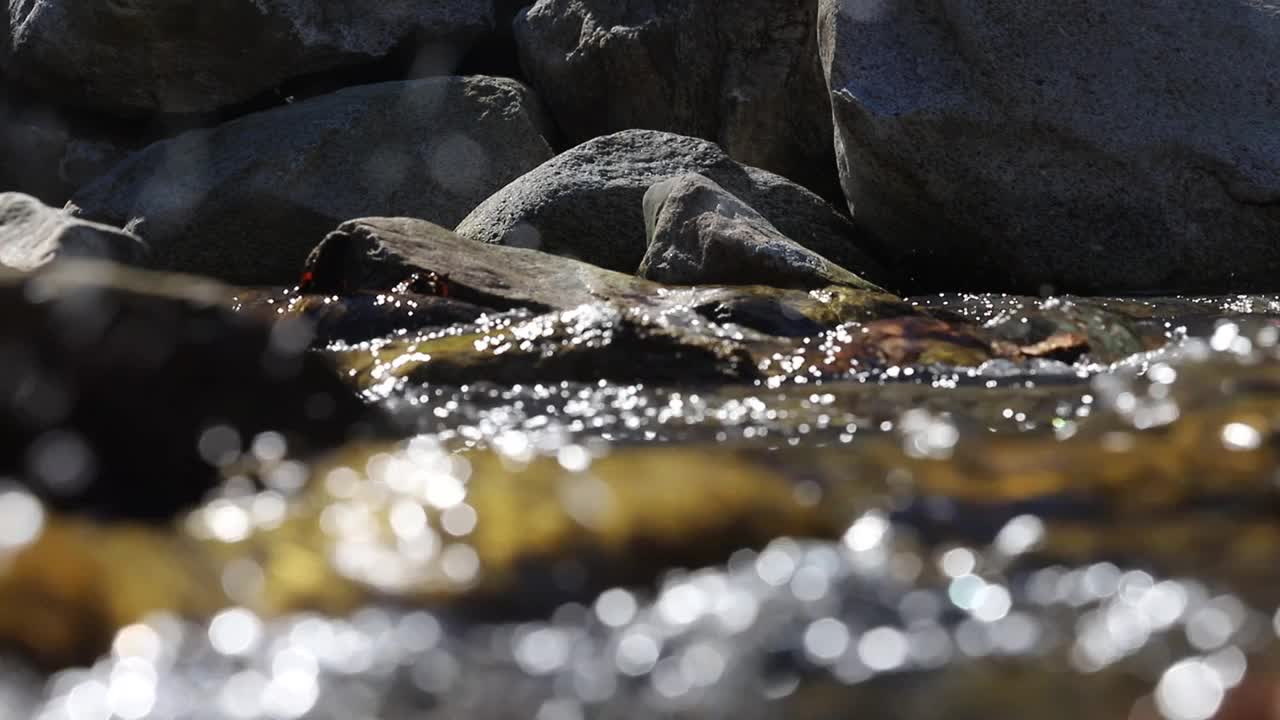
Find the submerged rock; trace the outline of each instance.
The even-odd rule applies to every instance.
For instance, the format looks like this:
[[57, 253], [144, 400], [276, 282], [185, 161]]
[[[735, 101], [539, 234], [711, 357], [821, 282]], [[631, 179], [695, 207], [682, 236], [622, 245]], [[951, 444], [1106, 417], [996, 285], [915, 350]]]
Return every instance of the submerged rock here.
[[1169, 340], [1170, 326], [1163, 322], [1150, 322], [1103, 299], [1066, 296], [1043, 299], [1018, 296], [992, 295], [939, 295], [911, 299], [912, 303], [924, 311], [942, 317], [960, 317], [979, 323], [996, 338], [1020, 346], [1026, 354], [1072, 361], [1085, 357], [1096, 362], [1111, 363], [1132, 355], [1162, 346]]
[[4, 68], [9, 75], [65, 101], [117, 114], [206, 112], [247, 100], [285, 80], [331, 68], [376, 60], [408, 44], [434, 59], [432, 71], [448, 73], [469, 43], [492, 27], [492, 3], [481, 0], [445, 0], [427, 3], [398, 0], [358, 8], [335, 0], [226, 0], [213, 4], [197, 0], [180, 0], [85, 3], [74, 0], [15, 0], [8, 7]]
[[329, 349], [346, 378], [373, 399], [383, 398], [407, 384], [436, 383], [459, 385], [475, 382], [510, 384], [571, 381], [662, 382], [715, 383], [755, 379], [756, 375], [751, 358], [741, 340], [742, 333], [729, 333], [690, 310], [653, 311], [648, 308], [627, 308], [605, 303], [597, 303], [529, 318], [499, 318], [438, 333], [376, 340], [351, 346], [340, 344]]
[[242, 284], [293, 285], [298, 267], [319, 238], [345, 219], [381, 214], [408, 215], [453, 225], [488, 195], [551, 156], [537, 102], [528, 89], [514, 80], [484, 77], [452, 77], [361, 86], [235, 120], [211, 130], [193, 131], [146, 148], [74, 197], [87, 216], [113, 222], [144, 217], [140, 233], [152, 246], [161, 269], [203, 274]]
[[269, 325], [228, 310], [229, 289], [197, 278], [142, 273], [104, 264], [60, 263], [35, 275], [0, 279], [0, 357], [5, 371], [0, 380], [0, 471], [55, 506], [85, 513], [142, 518], [166, 518], [199, 500], [216, 483], [218, 467], [237, 458], [264, 432], [296, 454], [337, 445], [379, 416], [361, 404], [323, 358], [305, 353], [311, 330], [300, 320]]
[[[457, 233], [469, 239], [512, 246], [541, 249], [551, 253], [570, 256], [622, 273], [635, 273], [646, 251], [642, 197], [654, 183], [678, 175], [700, 172], [752, 207], [792, 240], [842, 266], [862, 269], [866, 239], [850, 220], [809, 191], [777, 175], [736, 162], [715, 144], [699, 139], [656, 131], [627, 130], [590, 141], [559, 155], [506, 186], [475, 209], [456, 228]], [[891, 283], [868, 270], [866, 279], [883, 284]]]
[[747, 2], [713, 3], [686, 0], [640, 5], [609, 0], [540, 0], [517, 19], [515, 27], [523, 66], [567, 137], [574, 144], [602, 135], [632, 128], [661, 130], [717, 141], [735, 160], [781, 174], [828, 198], [838, 197], [830, 107], [817, 51], [814, 3], [806, 0], [751, 0]]
[[793, 242], [753, 209], [706, 177], [689, 173], [654, 184], [645, 194], [643, 200], [648, 248], [637, 273], [642, 277], [667, 284], [767, 285], [782, 288], [811, 289], [833, 285], [842, 285], [871, 290], [880, 290], [851, 272]]
[[56, 259], [75, 258], [108, 260], [137, 265], [146, 264], [150, 256], [149, 248], [132, 232], [108, 225], [86, 221], [76, 216], [72, 208], [56, 209], [47, 206], [28, 194], [0, 192], [0, 266], [21, 271], [31, 271]]
[[383, 337], [476, 322], [488, 309], [454, 299], [420, 294], [402, 286], [383, 293], [353, 293], [341, 296], [300, 292], [295, 289], [279, 290], [237, 290], [231, 301], [232, 309], [273, 322], [290, 318], [303, 318], [313, 326], [311, 347], [321, 347], [338, 341], [354, 343]]
[[1185, 1], [1119, 7], [1106, 0], [1071, 0], [1028, 7], [1010, 0], [970, 3], [953, 0], [894, 0], [876, 3], [821, 0], [819, 32], [836, 122], [836, 147], [845, 193], [858, 219], [876, 234], [886, 255], [911, 275], [913, 288], [1036, 291], [1047, 284], [1063, 291], [1093, 294], [1133, 291], [1218, 292], [1275, 289], [1280, 262], [1280, 147], [1275, 140], [1280, 18], [1266, 3]]

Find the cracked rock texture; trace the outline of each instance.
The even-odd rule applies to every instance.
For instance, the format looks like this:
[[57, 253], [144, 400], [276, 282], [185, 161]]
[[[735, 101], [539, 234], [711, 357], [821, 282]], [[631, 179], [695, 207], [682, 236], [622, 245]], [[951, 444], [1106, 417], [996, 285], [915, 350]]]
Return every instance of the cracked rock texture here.
[[1273, 287], [1280, 267], [1280, 5], [1256, 0], [1170, 0], [1160, 3], [1115, 3], [1108, 0], [1067, 0], [1030, 4], [1016, 0], [820, 0], [819, 39], [834, 110], [841, 181], [855, 216], [878, 236], [883, 250], [921, 287], [1039, 290], [1045, 283], [1071, 292], [1240, 291]]

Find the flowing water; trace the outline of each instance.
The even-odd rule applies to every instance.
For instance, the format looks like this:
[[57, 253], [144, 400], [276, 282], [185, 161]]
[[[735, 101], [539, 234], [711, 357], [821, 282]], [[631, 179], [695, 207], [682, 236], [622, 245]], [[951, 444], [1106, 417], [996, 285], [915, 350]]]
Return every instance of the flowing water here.
[[[1149, 718], [1274, 717], [1280, 619], [1280, 298], [1260, 296], [1190, 299], [1036, 301], [998, 296], [934, 296], [915, 305], [991, 327], [1034, 326], [1044, 309], [1101, 308], [1125, 322], [1079, 323], [1090, 352], [982, 360], [977, 365], [831, 363], [840, 350], [816, 344], [773, 355], [775, 372], [749, 382], [425, 382], [399, 370], [422, 360], [401, 342], [328, 349], [397, 420], [405, 439], [369, 442], [305, 463], [266, 433], [235, 463], [218, 495], [171, 527], [118, 526], [48, 514], [20, 491], [0, 494], [0, 542], [10, 571], [0, 581], [0, 634], [21, 648], [0, 676], [0, 717], [50, 720], [528, 718]], [[600, 326], [582, 321], [576, 344], [590, 347]]]

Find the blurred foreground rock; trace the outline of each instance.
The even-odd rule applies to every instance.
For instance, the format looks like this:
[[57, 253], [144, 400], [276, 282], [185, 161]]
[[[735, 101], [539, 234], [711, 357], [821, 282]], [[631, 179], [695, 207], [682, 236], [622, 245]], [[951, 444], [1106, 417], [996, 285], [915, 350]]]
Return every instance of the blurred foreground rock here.
[[309, 325], [296, 319], [272, 325], [230, 311], [231, 289], [193, 277], [150, 274], [99, 263], [61, 263], [33, 276], [5, 275], [0, 281], [0, 366], [0, 474], [11, 476], [56, 507], [89, 514], [162, 519], [199, 500], [217, 482], [218, 468], [246, 453], [259, 434], [268, 433], [295, 455], [333, 446], [375, 427], [377, 413], [362, 406], [324, 359], [305, 352], [312, 335]]

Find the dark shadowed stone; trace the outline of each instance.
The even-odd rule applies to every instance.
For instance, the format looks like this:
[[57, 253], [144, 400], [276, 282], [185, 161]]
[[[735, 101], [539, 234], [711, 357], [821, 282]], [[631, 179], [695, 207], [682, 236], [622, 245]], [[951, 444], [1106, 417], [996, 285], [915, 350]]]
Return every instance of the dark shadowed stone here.
[[515, 22], [523, 68], [572, 144], [631, 127], [663, 130], [717, 141], [735, 160], [781, 174], [827, 197], [838, 197], [830, 108], [817, 51], [813, 0], [742, 0], [735, 2], [707, 2], [700, 0], [637, 3], [614, 0], [539, 0]]
[[[854, 268], [867, 261], [862, 251], [867, 239], [848, 219], [811, 192], [775, 174], [735, 162], [717, 145], [700, 139], [656, 131], [628, 130], [592, 140], [561, 154], [518, 179], [485, 201], [456, 227], [461, 236], [478, 241], [538, 249], [574, 257], [620, 272], [635, 273], [646, 250], [642, 203], [645, 192], [655, 183], [677, 175], [694, 172], [703, 174], [752, 207], [790, 239], [840, 265]], [[869, 272], [868, 279], [883, 284], [888, 282]]]
[[0, 266], [22, 271], [33, 270], [56, 259], [77, 258], [110, 260], [130, 264], [145, 264], [150, 256], [147, 246], [133, 233], [115, 227], [83, 220], [74, 215], [72, 209], [57, 209], [49, 207], [30, 195], [8, 192], [0, 194]]
[[429, 79], [362, 86], [242, 118], [211, 130], [195, 131], [148, 147], [75, 196], [87, 216], [113, 222], [145, 217], [139, 232], [153, 247], [158, 265], [164, 269], [203, 274], [243, 284], [293, 285], [308, 250], [339, 222], [354, 217], [388, 214], [421, 217], [452, 226], [487, 196], [551, 156], [536, 99], [517, 81], [479, 76]]
[[37, 100], [6, 83], [0, 82], [0, 190], [27, 193], [50, 205], [60, 206], [67, 202], [74, 192], [124, 159], [131, 150], [144, 143], [111, 128], [103, 127], [60, 108]]
[[229, 310], [231, 289], [196, 278], [146, 273], [100, 263], [59, 263], [31, 276], [0, 275], [0, 445], [0, 474], [15, 477], [54, 506], [90, 513], [161, 519], [200, 499], [217, 480], [217, 465], [236, 457], [260, 432], [281, 432], [294, 456], [335, 445], [379, 422], [338, 378], [326, 361], [306, 351], [312, 330], [300, 320], [269, 324]]
[[753, 209], [709, 179], [697, 174], [688, 174], [662, 181], [652, 186], [643, 197], [648, 249], [637, 272], [641, 277], [669, 284], [767, 285], [782, 288], [812, 289], [836, 284], [875, 290], [879, 289], [850, 272], [793, 242]]
[[449, 73], [466, 45], [492, 26], [492, 4], [487, 0], [382, 0], [376, 3], [354, 3], [346, 0], [123, 0], [14, 0], [8, 7], [4, 65], [8, 74], [63, 101], [121, 114], [155, 111], [173, 113], [204, 112], [247, 100], [287, 79], [344, 65], [369, 62], [411, 43], [435, 72]]
[[838, 158], [845, 192], [858, 220], [883, 241], [882, 251], [920, 287], [1037, 293], [1045, 283], [1061, 291], [1092, 294], [1160, 291], [1235, 292], [1280, 288], [1280, 14], [1271, 2], [1179, 0], [1157, 3], [1115, 3], [1108, 0], [1068, 0], [1030, 4], [1013, 0], [821, 0], [818, 31], [834, 109]]

